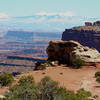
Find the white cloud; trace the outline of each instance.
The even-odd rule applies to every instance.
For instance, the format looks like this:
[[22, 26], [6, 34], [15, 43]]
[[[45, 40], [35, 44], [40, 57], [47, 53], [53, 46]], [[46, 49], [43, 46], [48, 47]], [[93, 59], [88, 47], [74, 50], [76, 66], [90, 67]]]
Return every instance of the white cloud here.
[[60, 12], [58, 13], [54, 12], [56, 13], [46, 12], [38, 12], [40, 13], [36, 13], [32, 16], [34, 17], [29, 17], [28, 19], [24, 19], [23, 21], [22, 19], [20, 20], [25, 22], [23, 23], [51, 23], [55, 22], [64, 23], [72, 23], [75, 21], [72, 21], [72, 18], [76, 16], [73, 12]]
[[69, 12], [61, 12], [57, 13], [49, 12], [41, 12], [35, 14], [37, 15], [42, 16], [46, 15], [44, 16], [57, 16], [55, 15], [62, 16], [74, 16], [76, 15], [72, 12], [68, 11]]
[[8, 15], [4, 13], [0, 13], [0, 19], [5, 19], [9, 18], [9, 15]]

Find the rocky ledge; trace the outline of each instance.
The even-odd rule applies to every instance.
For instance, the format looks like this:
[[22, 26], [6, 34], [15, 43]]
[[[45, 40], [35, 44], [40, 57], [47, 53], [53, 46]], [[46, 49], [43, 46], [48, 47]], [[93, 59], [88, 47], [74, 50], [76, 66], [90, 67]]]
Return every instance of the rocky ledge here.
[[75, 41], [71, 41], [70, 39], [70, 41], [54, 40], [52, 41], [50, 41], [49, 46], [48, 45], [46, 52], [47, 50], [48, 58], [49, 60], [58, 61], [68, 64], [70, 64], [74, 59], [79, 58], [83, 59], [85, 62], [90, 64], [91, 62], [91, 64], [96, 63], [100, 63], [100, 54], [96, 49], [87, 47], [88, 46], [84, 46], [79, 43]]

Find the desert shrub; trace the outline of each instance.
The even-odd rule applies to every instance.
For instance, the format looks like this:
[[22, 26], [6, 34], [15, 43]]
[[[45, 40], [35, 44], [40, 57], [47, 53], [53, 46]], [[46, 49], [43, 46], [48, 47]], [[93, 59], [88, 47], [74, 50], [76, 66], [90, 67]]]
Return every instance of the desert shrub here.
[[43, 65], [38, 66], [38, 70], [42, 70], [46, 69], [46, 67], [43, 63]]
[[95, 75], [96, 81], [100, 83], [100, 71], [99, 71], [95, 73]]
[[83, 90], [85, 89], [81, 89], [76, 93], [75, 93], [72, 91], [67, 90], [66, 88], [60, 87], [59, 86], [58, 82], [54, 81], [49, 77], [47, 76], [45, 77], [36, 85], [32, 76], [25, 76], [21, 77], [17, 85], [14, 86], [10, 88], [8, 93], [4, 96], [6, 96], [6, 99], [4, 100], [90, 100], [87, 98], [91, 96], [91, 93], [87, 91]]
[[67, 89], [65, 88], [60, 87], [58, 90], [58, 92], [56, 96], [56, 100], [78, 100], [76, 94], [72, 91], [65, 90]]
[[35, 70], [42, 70], [46, 69], [46, 68], [51, 66], [51, 65], [49, 61], [45, 61], [47, 62], [41, 64], [37, 63], [35, 67]]
[[99, 71], [95, 73], [95, 78], [100, 77], [100, 71]]
[[0, 100], [13, 100], [15, 99], [10, 99], [4, 98], [0, 98]]
[[46, 69], [46, 66], [44, 65], [38, 65], [40, 66], [35, 66], [35, 69], [33, 70], [42, 70]]
[[91, 92], [87, 91], [82, 88], [83, 89], [81, 89], [77, 91], [77, 96], [81, 98], [83, 98], [83, 100], [88, 100], [88, 97], [92, 96]]
[[52, 65], [51, 66], [51, 61], [48, 61], [48, 60], [43, 64], [47, 67], [51, 67]]
[[0, 98], [0, 100], [6, 100], [8, 99]]
[[100, 77], [97, 77], [96, 80], [99, 84], [100, 82]]
[[14, 80], [13, 76], [11, 75], [13, 74], [7, 73], [0, 75], [0, 85], [2, 86], [6, 86], [11, 84]]
[[37, 62], [35, 66], [35, 70], [42, 70], [46, 69], [46, 68], [51, 66], [51, 65], [49, 61], [44, 62], [46, 63], [41, 63]]
[[39, 100], [88, 100], [88, 97], [92, 96], [90, 95], [92, 94], [88, 91], [83, 90], [85, 89], [81, 89], [76, 93], [75, 93], [72, 91], [67, 90], [66, 88], [60, 87], [58, 86], [58, 82], [51, 80], [51, 78], [49, 77], [44, 77], [40, 82], [38, 85], [40, 95], [39, 93]]
[[20, 84], [31, 83], [31, 84], [35, 83], [33, 76], [29, 75], [30, 76], [22, 76], [19, 81], [18, 83]]
[[77, 93], [75, 93], [72, 91], [67, 90], [64, 88], [59, 88], [59, 96], [58, 94], [59, 98], [57, 99], [62, 100], [90, 100], [87, 98], [91, 96], [91, 92], [87, 91], [86, 91], [83, 89], [78, 90]]
[[35, 86], [34, 80], [32, 76], [22, 76], [19, 81], [18, 84], [17, 84], [11, 88], [10, 88], [8, 93], [5, 95], [8, 100], [37, 100], [37, 91], [36, 84]]
[[79, 68], [84, 65], [85, 65], [85, 61], [80, 58], [77, 58], [72, 61], [72, 66], [75, 68]]
[[57, 94], [58, 86], [58, 82], [56, 82], [50, 79], [52, 78], [49, 77], [44, 77], [40, 82], [38, 85], [40, 95], [39, 93], [39, 100], [55, 100], [55, 98]]

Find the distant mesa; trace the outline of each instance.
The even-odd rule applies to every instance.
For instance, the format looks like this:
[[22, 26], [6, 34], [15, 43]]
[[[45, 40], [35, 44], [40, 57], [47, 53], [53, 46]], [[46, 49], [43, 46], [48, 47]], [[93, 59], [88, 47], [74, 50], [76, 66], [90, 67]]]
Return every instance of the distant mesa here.
[[9, 38], [17, 40], [29, 41], [33, 41], [33, 39], [36, 40], [41, 41], [42, 40], [43, 41], [45, 37], [45, 41], [49, 39], [54, 39], [52, 38], [59, 39], [61, 36], [61, 34], [59, 34], [56, 32], [36, 32], [32, 31], [34, 32], [30, 31], [21, 31], [17, 30], [13, 31], [14, 30], [9, 30], [5, 36], [8, 40]]
[[85, 22], [85, 25], [84, 26], [74, 27], [70, 29], [66, 29], [63, 33], [62, 36], [62, 40], [66, 41], [71, 40], [77, 41], [78, 42], [82, 44], [83, 45], [88, 46], [94, 48], [96, 48], [100, 53], [100, 21], [97, 21], [93, 23], [91, 22]]
[[32, 40], [33, 39], [33, 35], [34, 33], [33, 32], [21, 31], [8, 31], [5, 37], [10, 38], [18, 39], [23, 40]]

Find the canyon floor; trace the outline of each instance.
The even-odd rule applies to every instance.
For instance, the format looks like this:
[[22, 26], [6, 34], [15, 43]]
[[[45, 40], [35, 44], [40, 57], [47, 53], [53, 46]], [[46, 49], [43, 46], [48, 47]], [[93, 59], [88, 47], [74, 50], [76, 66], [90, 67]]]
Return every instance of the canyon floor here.
[[[45, 70], [34, 71], [30, 71], [27, 73], [22, 74], [21, 76], [24, 75], [32, 75], [37, 83], [38, 82], [44, 77], [47, 76], [49, 76], [54, 80], [59, 82], [60, 86], [62, 86], [68, 89], [73, 91], [77, 91], [78, 89], [83, 88], [86, 90], [90, 91], [94, 94], [92, 95], [96, 95], [100, 96], [100, 84], [96, 82], [96, 79], [94, 77], [95, 72], [99, 71], [100, 69], [98, 68], [96, 68], [92, 66], [84, 66], [83, 68], [79, 69], [72, 69], [67, 67], [57, 66], [55, 67], [50, 67]], [[0, 94], [2, 94], [6, 91], [7, 91], [8, 88], [6, 87], [2, 88], [0, 88]]]

